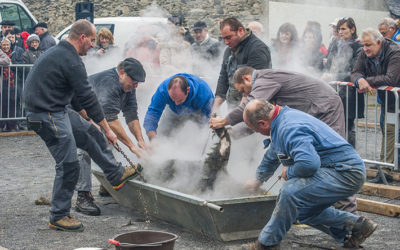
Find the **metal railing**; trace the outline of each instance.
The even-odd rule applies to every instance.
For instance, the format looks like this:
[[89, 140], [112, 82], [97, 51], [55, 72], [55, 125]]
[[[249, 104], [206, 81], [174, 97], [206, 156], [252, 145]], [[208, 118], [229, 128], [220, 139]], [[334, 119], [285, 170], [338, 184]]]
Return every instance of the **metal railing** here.
[[[382, 166], [388, 166], [399, 170], [398, 155], [400, 145], [399, 140], [399, 96], [400, 88], [387, 86], [383, 86], [376, 89], [385, 91], [384, 105], [385, 111], [381, 111], [381, 104], [377, 103], [377, 98], [368, 98], [368, 94], [364, 94], [365, 104], [364, 114], [365, 118], [358, 118], [358, 106], [359, 104], [358, 95], [355, 95], [355, 103], [356, 107], [355, 112], [355, 136], [356, 148], [366, 164], [374, 164]], [[0, 66], [0, 77], [1, 81], [0, 96], [0, 122], [11, 121], [25, 120], [25, 113], [22, 99], [22, 95], [26, 79], [32, 65], [11, 65], [9, 66]], [[345, 99], [345, 117], [348, 117], [349, 111], [349, 98], [354, 98], [349, 93], [350, 88], [354, 88], [354, 83], [334, 81], [330, 83], [338, 92], [340, 88], [345, 88], [346, 101]], [[392, 107], [393, 104], [388, 104], [389, 93], [393, 94], [395, 106]], [[346, 139], [349, 138], [348, 122], [346, 120]], [[384, 140], [383, 148], [378, 150], [379, 143]], [[393, 161], [387, 157], [388, 153], [393, 153]], [[384, 114], [384, 120], [380, 121], [381, 112]], [[394, 113], [388, 111], [389, 106], [394, 109]], [[394, 141], [393, 145], [388, 144], [389, 139]], [[383, 132], [380, 128], [379, 124], [383, 124]], [[388, 138], [388, 127], [390, 127], [390, 133]]]
[[[358, 109], [359, 102], [357, 93], [353, 96], [349, 94], [351, 88], [355, 88], [353, 83], [349, 82], [332, 81], [330, 84], [335, 87], [338, 92], [340, 88], [345, 88], [345, 100], [346, 138], [347, 140], [349, 138], [349, 134], [347, 118], [349, 115], [349, 102], [350, 98], [355, 98], [355, 135], [356, 149], [363, 159], [365, 163], [380, 166], [387, 166], [395, 169], [399, 169], [398, 158], [398, 154], [400, 145], [399, 140], [399, 96], [400, 88], [388, 86], [383, 86], [374, 89], [384, 91], [384, 110], [382, 110], [382, 103], [378, 103], [378, 92], [376, 96], [372, 96], [367, 93], [364, 94], [365, 105], [364, 110], [364, 118], [359, 118]], [[394, 103], [388, 103], [389, 95], [393, 95]], [[392, 145], [387, 143], [389, 138], [394, 141]], [[393, 160], [387, 158], [389, 153], [393, 155]], [[389, 135], [388, 134], [388, 127], [392, 128]], [[380, 144], [381, 149], [378, 152], [377, 148]], [[384, 120], [380, 120], [382, 115], [384, 115]], [[387, 110], [389, 109], [394, 110], [394, 113]], [[393, 138], [392, 132], [394, 132], [394, 138]]]
[[31, 64], [15, 64], [7, 66], [0, 66], [0, 77], [1, 81], [0, 94], [0, 121], [25, 120], [25, 112], [23, 107], [22, 96], [26, 78], [32, 66]]

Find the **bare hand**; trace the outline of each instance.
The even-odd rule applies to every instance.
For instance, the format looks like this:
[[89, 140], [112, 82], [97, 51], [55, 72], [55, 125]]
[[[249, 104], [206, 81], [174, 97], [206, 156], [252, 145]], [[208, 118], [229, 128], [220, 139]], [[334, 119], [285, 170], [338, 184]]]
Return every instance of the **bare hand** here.
[[97, 124], [96, 124], [91, 118], [90, 123], [94, 126], [100, 131], [101, 131], [101, 129], [99, 125]]
[[110, 129], [106, 132], [105, 133], [105, 134], [108, 140], [109, 144], [116, 144], [117, 142], [117, 137], [114, 132]]
[[257, 191], [262, 184], [262, 182], [258, 180], [252, 179], [254, 180], [250, 180], [246, 181], [245, 186], [245, 188], [253, 192]]
[[370, 92], [368, 93], [372, 94], [373, 90], [369, 83], [364, 78], [360, 78], [358, 81], [359, 89], [356, 91], [359, 93], [363, 93]]
[[101, 48], [95, 53], [100, 54], [104, 54], [105, 51], [104, 48]]
[[321, 80], [325, 81], [326, 82], [331, 81], [332, 77], [331, 78], [331, 74], [327, 73], [324, 73], [321, 78]]
[[149, 148], [149, 146], [143, 141], [138, 141], [138, 144], [139, 148], [140, 148], [147, 151]]
[[240, 102], [240, 104], [244, 103], [247, 99], [247, 94], [243, 94], [243, 96]]
[[288, 180], [287, 173], [287, 171], [289, 167], [288, 166], [284, 166], [280, 177], [284, 179], [286, 182]]
[[130, 147], [130, 151], [135, 154], [138, 158], [145, 159], [146, 157], [146, 156], [140, 149], [135, 146], [131, 146], [133, 147]]
[[216, 117], [215, 118], [211, 118], [209, 122], [210, 126], [210, 128], [215, 129], [221, 128], [229, 124], [227, 124], [227, 120], [226, 118]]

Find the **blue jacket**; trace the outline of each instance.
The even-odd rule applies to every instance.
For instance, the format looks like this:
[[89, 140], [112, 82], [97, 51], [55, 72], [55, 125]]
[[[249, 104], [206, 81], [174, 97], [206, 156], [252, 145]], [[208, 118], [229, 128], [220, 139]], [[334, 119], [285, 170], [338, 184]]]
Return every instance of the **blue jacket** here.
[[[352, 169], [357, 169], [365, 172], [365, 167], [363, 161], [352, 146], [344, 139], [326, 124], [319, 120], [303, 112], [285, 106], [271, 124], [271, 144], [262, 161], [257, 170], [257, 179], [264, 182], [270, 178], [281, 163], [285, 166], [289, 166], [287, 173], [287, 178], [306, 178], [314, 175], [320, 167], [329, 167], [334, 168], [338, 171], [344, 171]], [[286, 160], [279, 161], [278, 155]]]
[[[147, 132], [157, 130], [159, 120], [167, 103], [172, 111], [177, 114], [186, 114], [195, 113], [200, 111], [204, 116], [209, 117], [214, 100], [214, 96], [207, 82], [194, 75], [185, 73], [179, 73], [166, 79], [160, 84], [152, 98], [151, 103], [146, 113], [143, 126]], [[175, 103], [170, 97], [168, 93], [168, 85], [170, 80], [177, 75], [183, 76], [187, 79], [190, 89], [188, 96], [183, 104], [177, 105]]]
[[400, 44], [400, 29], [398, 29], [396, 33], [393, 35], [392, 40], [399, 44]]

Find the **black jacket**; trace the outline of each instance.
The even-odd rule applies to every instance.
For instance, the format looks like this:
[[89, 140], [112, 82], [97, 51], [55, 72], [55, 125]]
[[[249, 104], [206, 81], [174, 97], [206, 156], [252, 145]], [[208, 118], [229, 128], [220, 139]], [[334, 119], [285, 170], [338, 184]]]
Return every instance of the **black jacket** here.
[[[116, 67], [93, 75], [89, 76], [88, 80], [94, 91], [105, 113], [105, 117], [108, 122], [113, 121], [118, 119], [118, 114], [122, 111], [127, 124], [128, 123], [134, 120], [138, 120], [137, 104], [136, 97], [136, 90], [134, 89], [130, 92], [123, 92], [119, 78]], [[82, 108], [79, 104], [79, 102], [75, 96], [72, 102], [74, 109], [78, 111], [82, 110]]]
[[[378, 66], [376, 68], [373, 61], [367, 57], [364, 51], [361, 51], [352, 72], [351, 79], [354, 83], [359, 77], [364, 77], [370, 85], [370, 86], [375, 87], [384, 86], [386, 85], [396, 87], [400, 87], [400, 46], [395, 42], [389, 39], [385, 38], [382, 42], [382, 47], [380, 53]], [[394, 107], [395, 100], [394, 96], [389, 90], [388, 97], [388, 111], [392, 113], [394, 112], [395, 106]], [[378, 95], [382, 101], [382, 105], [385, 106], [385, 91], [378, 90]]]
[[94, 92], [92, 91], [87, 79], [87, 75], [85, 67], [79, 55], [73, 46], [68, 41], [61, 41], [58, 45], [48, 51], [38, 58], [27, 77], [24, 90], [23, 97], [26, 110], [30, 112], [59, 112], [64, 111], [66, 106], [70, 103], [75, 91], [79, 102], [93, 120], [97, 123], [104, 119], [104, 114]]
[[40, 36], [39, 50], [42, 50], [44, 52], [50, 48], [56, 45], [56, 41], [54, 39], [49, 33], [50, 32], [46, 32], [41, 35]]
[[234, 72], [241, 66], [249, 66], [258, 69], [264, 69], [271, 68], [271, 58], [270, 51], [267, 45], [249, 31], [251, 33], [233, 50], [228, 47], [224, 53], [223, 60], [216, 90], [215, 95], [227, 100], [228, 103], [236, 106], [240, 103], [242, 96], [233, 86], [232, 79]]

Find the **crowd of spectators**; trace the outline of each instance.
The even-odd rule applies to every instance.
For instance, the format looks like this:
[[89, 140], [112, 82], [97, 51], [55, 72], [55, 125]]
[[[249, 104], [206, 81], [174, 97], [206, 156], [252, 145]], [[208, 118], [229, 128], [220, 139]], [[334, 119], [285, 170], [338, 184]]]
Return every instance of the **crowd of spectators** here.
[[3, 20], [0, 24], [1, 25], [0, 44], [0, 63], [2, 75], [1, 87], [0, 91], [1, 97], [1, 118], [8, 118], [5, 120], [0, 121], [0, 128], [2, 132], [7, 132], [23, 130], [27, 129], [24, 121], [14, 120], [11, 118], [17, 118], [22, 116], [22, 104], [21, 95], [23, 87], [23, 81], [26, 77], [29, 71], [28, 67], [19, 67], [15, 65], [28, 64], [33, 64], [42, 53], [56, 44], [56, 40], [49, 34], [47, 24], [42, 22], [37, 24], [33, 27], [34, 33], [30, 34], [25, 31], [21, 31], [16, 27], [14, 22], [7, 20]]

